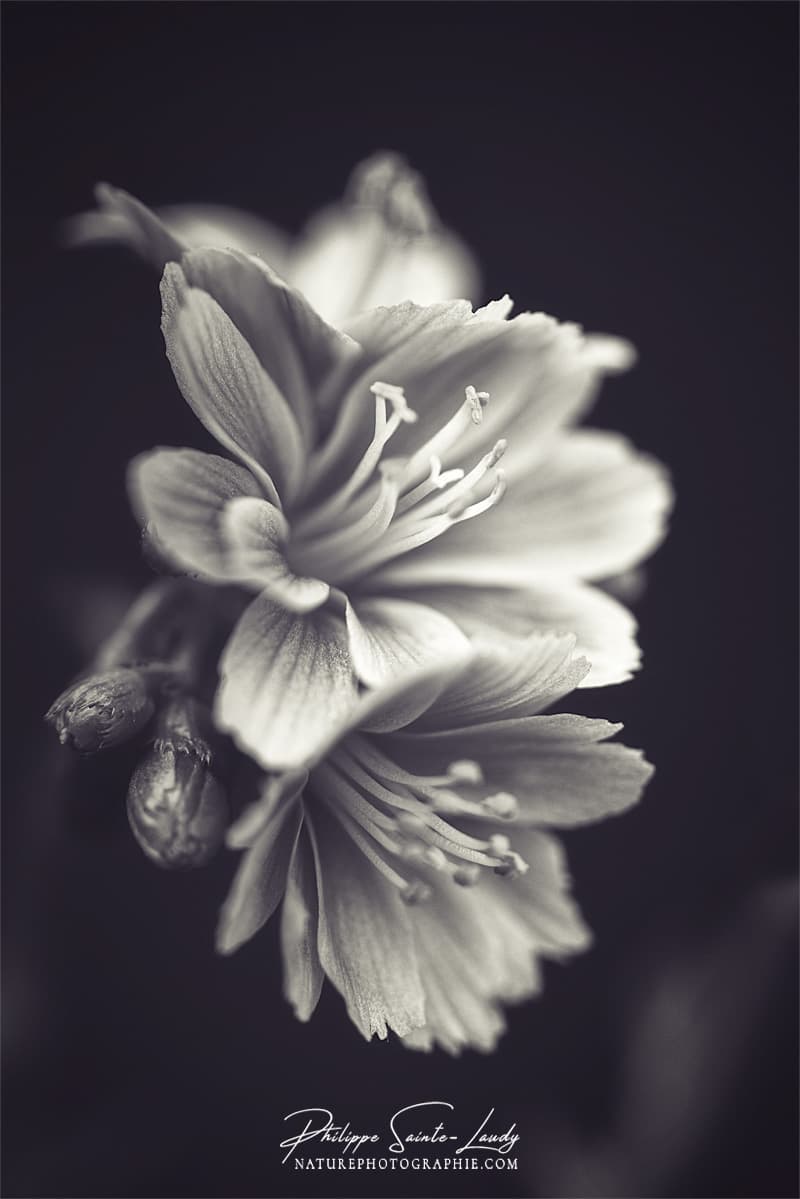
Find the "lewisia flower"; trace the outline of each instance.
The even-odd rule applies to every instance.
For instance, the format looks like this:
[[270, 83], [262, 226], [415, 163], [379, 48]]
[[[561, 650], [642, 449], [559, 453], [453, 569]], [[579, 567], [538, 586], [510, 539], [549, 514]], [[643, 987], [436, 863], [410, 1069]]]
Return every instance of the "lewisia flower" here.
[[[156, 210], [168, 237], [183, 249], [208, 246], [236, 249], [261, 256], [290, 283], [300, 290], [324, 319], [335, 322], [359, 310], [409, 300], [425, 305], [454, 297], [475, 297], [479, 289], [478, 269], [472, 256], [454, 233], [442, 228], [429, 202], [423, 180], [398, 154], [378, 153], [361, 163], [353, 172], [343, 201], [316, 214], [296, 240], [254, 215], [223, 206], [203, 205], [170, 206]], [[175, 256], [174, 246], [165, 255], [163, 237], [151, 238], [141, 228], [143, 215], [134, 199], [103, 183], [96, 188], [97, 210], [70, 219], [65, 232], [72, 245], [124, 242], [162, 269], [166, 260]]]
[[[191, 250], [166, 266], [162, 280], [163, 328], [169, 360], [186, 401], [229, 457], [185, 449], [157, 449], [132, 463], [130, 479], [135, 509], [164, 557], [179, 569], [213, 583], [249, 587], [257, 596], [241, 618], [222, 657], [216, 722], [266, 769], [291, 769], [355, 700], [359, 685], [376, 686], [435, 655], [463, 646], [466, 636], [521, 635], [536, 627], [573, 631], [594, 669], [586, 682], [598, 685], [626, 679], [639, 662], [633, 620], [622, 605], [584, 581], [605, 578], [636, 565], [660, 540], [670, 492], [661, 469], [614, 434], [571, 428], [589, 405], [602, 376], [629, 363], [627, 345], [529, 312], [510, 320], [507, 298], [474, 312], [465, 300], [422, 307], [409, 303], [364, 312], [336, 330], [260, 259], [234, 251]], [[166, 237], [155, 217], [142, 208], [142, 235]]]
[[574, 656], [574, 637], [536, 633], [515, 645], [473, 647], [445, 662], [363, 695], [298, 771], [273, 778], [228, 832], [229, 845], [247, 850], [219, 919], [218, 948], [228, 954], [252, 937], [282, 902], [281, 929], [285, 993], [301, 1021], [311, 1018], [326, 975], [344, 998], [351, 1018], [365, 1037], [385, 1037], [389, 1027], [410, 1047], [491, 1050], [504, 1027], [501, 1005], [526, 999], [541, 987], [537, 958], [563, 958], [587, 946], [590, 937], [569, 895], [561, 848], [548, 829], [580, 825], [623, 810], [635, 802], [652, 770], [639, 752], [607, 741], [621, 726], [577, 716], [540, 714], [579, 684], [590, 665]]

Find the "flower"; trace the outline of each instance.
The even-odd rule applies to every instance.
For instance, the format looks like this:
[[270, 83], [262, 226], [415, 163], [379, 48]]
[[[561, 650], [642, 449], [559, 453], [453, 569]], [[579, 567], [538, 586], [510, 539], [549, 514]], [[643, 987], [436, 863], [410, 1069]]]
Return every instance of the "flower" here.
[[260, 218], [231, 208], [206, 205], [170, 206], [157, 210], [161, 228], [155, 231], [150, 214], [126, 193], [102, 183], [95, 189], [99, 209], [73, 217], [66, 225], [66, 239], [74, 245], [125, 242], [162, 270], [165, 262], [179, 257], [183, 249], [207, 246], [236, 249], [260, 255], [305, 295], [324, 319], [335, 322], [362, 309], [409, 300], [424, 304], [457, 297], [475, 297], [479, 290], [478, 269], [472, 256], [456, 236], [440, 226], [428, 199], [423, 179], [397, 154], [381, 152], [362, 162], [353, 172], [344, 200], [318, 213], [295, 240]]
[[291, 769], [355, 700], [359, 684], [374, 686], [474, 637], [523, 634], [536, 626], [574, 632], [594, 668], [587, 684], [600, 685], [627, 679], [639, 660], [633, 619], [621, 604], [584, 582], [628, 570], [661, 540], [671, 494], [662, 469], [614, 434], [570, 427], [587, 408], [603, 375], [630, 362], [628, 345], [534, 313], [510, 318], [507, 298], [474, 312], [465, 300], [423, 307], [407, 303], [362, 313], [340, 331], [322, 320], [305, 298], [259, 259], [236, 251], [191, 250], [163, 270], [163, 327], [169, 361], [187, 403], [232, 459], [189, 449], [157, 449], [133, 461], [129, 481], [135, 509], [167, 561], [209, 582], [243, 585], [258, 593], [235, 629], [221, 660], [222, 682], [216, 704], [216, 722], [266, 769]]
[[506, 646], [473, 647], [425, 670], [363, 695], [300, 770], [268, 780], [261, 799], [242, 813], [227, 835], [230, 846], [247, 849], [219, 919], [218, 949], [229, 954], [255, 935], [282, 902], [281, 931], [285, 994], [301, 1021], [311, 1018], [326, 975], [345, 1000], [350, 1017], [366, 1038], [393, 1030], [411, 1048], [492, 1049], [504, 1027], [501, 1005], [526, 999], [541, 988], [537, 958], [564, 958], [588, 946], [589, 934], [569, 894], [561, 847], [548, 829], [581, 825], [626, 809], [637, 800], [652, 770], [639, 752], [607, 741], [621, 726], [569, 714], [541, 715], [578, 685], [590, 666], [574, 655], [575, 638], [546, 632]]

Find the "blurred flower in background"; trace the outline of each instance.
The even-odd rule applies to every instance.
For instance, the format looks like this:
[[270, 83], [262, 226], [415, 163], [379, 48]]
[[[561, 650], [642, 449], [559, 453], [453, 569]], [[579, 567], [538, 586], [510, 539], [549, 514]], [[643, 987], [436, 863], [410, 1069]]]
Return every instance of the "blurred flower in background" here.
[[[170, 205], [155, 210], [169, 236], [183, 248], [212, 247], [235, 249], [262, 257], [287, 281], [303, 293], [321, 316], [334, 323], [363, 309], [411, 300], [422, 305], [453, 298], [477, 299], [481, 281], [474, 257], [456, 235], [442, 227], [431, 205], [421, 176], [398, 154], [379, 152], [355, 167], [342, 201], [318, 212], [295, 239], [259, 217], [231, 208], [209, 205]], [[100, 183], [95, 191], [99, 209], [78, 215], [65, 223], [64, 234], [68, 244], [83, 245], [110, 243], [125, 243], [161, 268], [174, 251], [164, 255], [161, 239], [149, 236], [137, 204], [116, 189]]]

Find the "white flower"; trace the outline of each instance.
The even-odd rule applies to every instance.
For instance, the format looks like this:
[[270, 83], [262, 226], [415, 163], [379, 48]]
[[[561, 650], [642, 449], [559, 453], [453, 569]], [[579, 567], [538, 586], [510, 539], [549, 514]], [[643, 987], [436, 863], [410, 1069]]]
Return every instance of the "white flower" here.
[[244, 812], [229, 832], [229, 845], [247, 850], [220, 917], [218, 947], [230, 953], [254, 935], [282, 901], [281, 930], [285, 993], [300, 1020], [310, 1019], [326, 975], [345, 999], [350, 1017], [365, 1037], [385, 1037], [390, 1027], [412, 1048], [492, 1049], [504, 1027], [502, 1005], [532, 996], [541, 986], [538, 958], [563, 958], [588, 946], [589, 934], [567, 893], [568, 881], [560, 846], [548, 829], [580, 825], [624, 810], [636, 801], [652, 770], [638, 752], [606, 741], [621, 727], [573, 715], [540, 715], [579, 684], [589, 665], [573, 656], [574, 638], [537, 633], [513, 646], [473, 649], [424, 672], [363, 696], [298, 771], [268, 781], [261, 799]]
[[353, 173], [344, 200], [316, 214], [296, 240], [254, 215], [214, 205], [178, 205], [157, 209], [163, 231], [154, 237], [149, 215], [131, 196], [101, 183], [96, 190], [98, 209], [70, 219], [65, 233], [72, 244], [125, 242], [162, 269], [167, 260], [179, 258], [182, 249], [208, 246], [235, 249], [261, 256], [304, 294], [324, 319], [334, 322], [363, 309], [410, 300], [423, 304], [459, 297], [476, 297], [479, 290], [478, 270], [473, 257], [455, 235], [441, 227], [430, 204], [421, 178], [396, 154], [378, 153], [359, 165]]
[[586, 410], [604, 373], [624, 366], [631, 356], [625, 342], [589, 336], [538, 313], [507, 319], [511, 301], [499, 301], [475, 313], [465, 301], [422, 307], [406, 304], [369, 311], [336, 330], [261, 260], [235, 251], [194, 250], [166, 267], [162, 284], [164, 336], [175, 376], [189, 405], [233, 460], [192, 450], [157, 449], [134, 462], [130, 480], [136, 510], [173, 564], [210, 582], [243, 584], [260, 593], [240, 621], [223, 656], [217, 722], [267, 769], [289, 769], [354, 700], [359, 682], [373, 686], [473, 636], [521, 635], [536, 627], [573, 631], [593, 666], [591, 685], [621, 681], [639, 664], [632, 617], [616, 600], [585, 584], [633, 567], [660, 541], [671, 494], [662, 469], [615, 435], [570, 427]]

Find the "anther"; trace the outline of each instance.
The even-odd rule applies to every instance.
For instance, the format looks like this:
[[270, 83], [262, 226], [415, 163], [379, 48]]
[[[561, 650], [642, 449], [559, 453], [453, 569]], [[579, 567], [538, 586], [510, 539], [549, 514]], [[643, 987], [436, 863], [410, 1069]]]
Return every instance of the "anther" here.
[[501, 876], [513, 879], [527, 872], [529, 865], [520, 855], [513, 851], [509, 851], [504, 857], [503, 862], [495, 867], [495, 873]]
[[470, 887], [475, 885], [479, 880], [481, 871], [479, 867], [475, 865], [458, 866], [453, 872], [453, 878], [454, 882], [463, 887]]
[[447, 777], [455, 782], [460, 782], [474, 784], [481, 784], [484, 780], [482, 770], [478, 763], [472, 760], [464, 759], [451, 762], [447, 769]]
[[418, 417], [417, 413], [408, 406], [403, 387], [377, 381], [370, 385], [370, 393], [392, 404], [393, 413], [399, 420], [408, 423], [413, 423], [417, 421]]
[[477, 425], [481, 423], [483, 414], [482, 410], [486, 405], [490, 398], [489, 393], [484, 391], [478, 392], [473, 385], [468, 385], [465, 390], [466, 399], [470, 407], [470, 415], [473, 423]]
[[488, 839], [489, 852], [494, 855], [500, 857], [508, 854], [512, 848], [508, 837], [503, 834], [493, 834]]
[[427, 846], [423, 852], [423, 856], [426, 861], [437, 870], [442, 870], [446, 869], [448, 860], [444, 852], [438, 846]]
[[481, 804], [495, 815], [503, 819], [513, 819], [516, 815], [518, 811], [518, 802], [515, 796], [507, 792], [498, 792], [484, 798]]
[[404, 902], [409, 905], [414, 905], [428, 900], [432, 893], [432, 888], [427, 884], [420, 881], [416, 881], [407, 885], [400, 893]]

